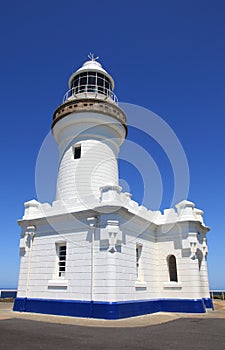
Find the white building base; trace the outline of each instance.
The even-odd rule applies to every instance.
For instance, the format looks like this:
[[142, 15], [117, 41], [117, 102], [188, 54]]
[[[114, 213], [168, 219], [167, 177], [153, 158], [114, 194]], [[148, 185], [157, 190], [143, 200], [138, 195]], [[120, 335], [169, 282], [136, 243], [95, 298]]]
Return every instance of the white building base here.
[[[121, 188], [117, 186], [103, 187], [99, 201], [91, 202], [84, 206], [73, 200], [53, 202], [52, 206], [35, 201], [25, 202], [25, 215], [19, 223], [22, 229], [20, 244], [20, 252], [21, 260], [18, 291], [14, 306], [14, 311], [21, 311], [94, 318], [115, 319], [151, 313], [160, 311], [200, 313], [213, 308], [209, 293], [207, 265], [206, 259], [207, 253], [206, 234], [209, 229], [203, 224], [202, 211], [194, 208], [193, 202], [183, 201], [177, 205], [177, 210], [171, 209], [165, 210], [164, 214], [150, 211], [134, 202], [127, 193], [121, 193]], [[65, 268], [60, 265], [58, 246], [66, 247]]]

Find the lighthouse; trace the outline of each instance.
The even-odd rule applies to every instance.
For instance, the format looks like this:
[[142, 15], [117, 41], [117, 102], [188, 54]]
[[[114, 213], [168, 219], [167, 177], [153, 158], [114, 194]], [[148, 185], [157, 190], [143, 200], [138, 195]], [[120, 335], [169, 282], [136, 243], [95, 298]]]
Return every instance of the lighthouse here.
[[66, 200], [72, 198], [77, 201], [84, 201], [88, 196], [90, 200], [94, 200], [99, 198], [101, 188], [107, 185], [114, 186], [118, 186], [118, 165], [117, 160], [120, 147], [126, 136], [127, 130], [125, 113], [119, 108], [116, 96], [113, 91], [114, 87], [114, 82], [111, 76], [104, 70], [99, 62], [97, 62], [93, 55], [90, 55], [90, 60], [84, 63], [82, 67], [72, 74], [69, 80], [69, 89], [64, 98], [63, 104], [58, 107], [54, 114], [52, 126], [52, 131], [59, 148], [59, 164], [56, 199]]
[[204, 222], [202, 210], [196, 208], [194, 203], [185, 199], [172, 208], [163, 211], [152, 211], [134, 201], [131, 194], [123, 191], [119, 184], [118, 165], [117, 161], [121, 146], [126, 138], [129, 118], [119, 106], [114, 90], [114, 80], [91, 53], [88, 60], [70, 76], [63, 102], [54, 111], [51, 129], [59, 150], [58, 171], [55, 200], [51, 203], [41, 203], [34, 199], [24, 203], [24, 215], [18, 222], [21, 228], [20, 239], [20, 267], [17, 297], [14, 304], [14, 311], [109, 319], [116, 319], [152, 313], [159, 311], [203, 313], [213, 308], [209, 293], [207, 262], [208, 249], [206, 236], [209, 229]]

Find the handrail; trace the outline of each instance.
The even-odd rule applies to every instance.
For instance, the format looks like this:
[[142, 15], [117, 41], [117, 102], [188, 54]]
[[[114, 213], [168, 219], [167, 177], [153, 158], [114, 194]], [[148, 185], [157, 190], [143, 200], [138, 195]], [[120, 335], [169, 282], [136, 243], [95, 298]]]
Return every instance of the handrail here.
[[64, 96], [63, 99], [63, 103], [71, 97], [75, 97], [79, 98], [80, 97], [76, 95], [84, 94], [88, 94], [88, 97], [93, 97], [89, 94], [94, 94], [93, 98], [97, 98], [104, 99], [110, 98], [114, 103], [118, 104], [118, 100], [116, 95], [110, 89], [103, 87], [95, 85], [79, 85], [81, 86], [74, 87], [68, 90]]

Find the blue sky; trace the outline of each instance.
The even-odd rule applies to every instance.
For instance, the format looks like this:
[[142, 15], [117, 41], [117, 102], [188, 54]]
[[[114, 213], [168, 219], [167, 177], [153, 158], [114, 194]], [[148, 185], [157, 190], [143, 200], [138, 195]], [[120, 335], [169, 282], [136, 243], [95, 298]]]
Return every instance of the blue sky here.
[[[224, 17], [225, 5], [224, 1], [215, 0], [179, 1], [103, 1], [58, 0], [52, 1], [10, 0], [1, 4], [0, 10], [1, 63], [0, 67], [1, 111], [1, 240], [0, 269], [0, 287], [16, 287], [19, 267], [19, 236], [20, 230], [15, 221], [23, 215], [23, 202], [36, 197], [35, 186], [35, 166], [38, 153], [44, 138], [50, 130], [52, 115], [67, 89], [67, 81], [72, 72], [78, 68], [87, 58], [87, 54], [92, 51], [100, 57], [100, 62], [112, 75], [116, 84], [115, 91], [120, 101], [139, 105], [151, 110], [163, 118], [174, 131], [182, 144], [188, 160], [191, 178], [188, 198], [205, 211], [205, 223], [212, 228], [208, 236], [209, 250], [208, 263], [211, 288], [225, 288], [225, 274], [223, 270], [225, 263], [224, 249], [225, 245], [225, 207], [224, 203], [225, 193], [224, 179], [225, 171], [224, 151], [225, 147], [224, 95], [225, 91], [224, 69], [225, 55], [224, 37], [225, 27]], [[168, 205], [171, 194], [172, 178], [168, 171], [168, 161], [152, 140], [131, 130], [128, 138], [139, 140], [142, 145], [148, 149], [160, 169], [165, 189], [163, 196], [162, 208]], [[140, 195], [141, 191], [134, 180], [135, 172], [130, 177], [127, 165], [121, 163], [121, 177], [127, 180], [136, 200], [141, 201]]]

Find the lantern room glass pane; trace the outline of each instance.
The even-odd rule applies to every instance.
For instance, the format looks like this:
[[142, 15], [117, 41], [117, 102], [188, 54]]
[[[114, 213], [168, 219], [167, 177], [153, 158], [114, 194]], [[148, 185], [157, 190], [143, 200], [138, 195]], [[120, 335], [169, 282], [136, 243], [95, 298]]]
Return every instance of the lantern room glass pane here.
[[78, 94], [76, 93], [89, 92], [96, 92], [109, 96], [111, 91], [112, 91], [112, 86], [109, 79], [103, 74], [98, 72], [89, 71], [87, 72], [83, 72], [76, 76], [73, 80], [71, 84], [71, 86], [73, 89], [73, 93]]

